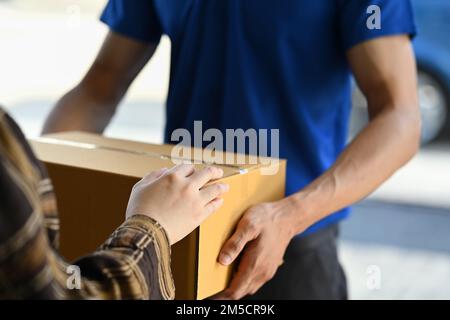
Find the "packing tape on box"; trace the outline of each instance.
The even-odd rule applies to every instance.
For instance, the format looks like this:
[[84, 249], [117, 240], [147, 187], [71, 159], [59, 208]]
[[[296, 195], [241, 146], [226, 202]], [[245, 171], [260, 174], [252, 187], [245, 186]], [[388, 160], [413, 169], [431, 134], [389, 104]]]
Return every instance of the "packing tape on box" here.
[[[103, 146], [90, 143], [71, 141], [45, 137], [40, 137], [35, 139], [35, 141], [56, 145], [59, 145], [94, 150], [102, 150], [127, 153], [158, 158], [165, 160], [190, 163], [193, 161], [190, 159], [170, 156], [154, 152], [144, 151], [140, 151], [125, 149], [114, 147]], [[246, 174], [250, 171], [247, 169], [241, 169], [239, 165], [228, 164], [211, 162], [201, 160], [200, 163], [204, 165], [214, 165], [232, 168], [235, 169], [237, 174]]]

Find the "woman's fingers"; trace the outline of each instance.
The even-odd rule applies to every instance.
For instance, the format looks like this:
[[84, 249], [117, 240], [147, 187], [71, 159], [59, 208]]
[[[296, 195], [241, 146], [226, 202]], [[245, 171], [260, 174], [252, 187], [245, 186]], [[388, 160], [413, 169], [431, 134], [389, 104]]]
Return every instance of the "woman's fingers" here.
[[170, 174], [172, 173], [178, 176], [183, 177], [187, 177], [193, 174], [195, 170], [195, 169], [194, 165], [190, 164], [180, 164], [178, 165], [177, 165], [171, 169], [170, 169], [168, 173]]
[[217, 184], [212, 184], [200, 189], [201, 196], [205, 203], [208, 203], [217, 198], [218, 198], [229, 190], [229, 186], [228, 184], [220, 183], [215, 183]]
[[224, 173], [222, 169], [210, 166], [211, 167], [206, 167], [197, 171], [190, 177], [191, 179], [192, 184], [196, 187], [200, 189], [201, 188], [207, 183], [212, 180], [214, 180], [222, 178]]
[[215, 212], [222, 206], [224, 201], [223, 200], [222, 198], [216, 198], [207, 204], [204, 211], [205, 212], [205, 216], [202, 217], [203, 220], [207, 218], [207, 217]]
[[150, 173], [143, 178], [143, 180], [149, 181], [153, 181], [158, 179], [164, 175], [168, 170], [168, 168], [163, 168], [158, 170], [157, 170]]

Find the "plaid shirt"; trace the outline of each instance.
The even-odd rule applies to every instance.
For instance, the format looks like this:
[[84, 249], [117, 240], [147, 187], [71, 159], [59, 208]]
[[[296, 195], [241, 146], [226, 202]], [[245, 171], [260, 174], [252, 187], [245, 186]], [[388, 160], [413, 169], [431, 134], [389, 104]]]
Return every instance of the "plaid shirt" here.
[[39, 163], [15, 122], [0, 108], [0, 299], [173, 299], [175, 291], [170, 268], [170, 248], [166, 234], [160, 225], [147, 216], [138, 215], [130, 218], [123, 223], [97, 251], [80, 259], [72, 264], [66, 263], [57, 252], [58, 244], [59, 222], [54, 192], [51, 183], [43, 166]]

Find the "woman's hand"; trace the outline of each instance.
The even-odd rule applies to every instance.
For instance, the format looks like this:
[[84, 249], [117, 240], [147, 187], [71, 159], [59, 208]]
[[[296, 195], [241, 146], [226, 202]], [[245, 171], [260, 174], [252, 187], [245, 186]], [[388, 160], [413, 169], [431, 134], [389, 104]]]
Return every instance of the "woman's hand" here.
[[224, 201], [220, 197], [230, 189], [228, 185], [220, 183], [204, 186], [212, 180], [218, 179], [223, 176], [223, 170], [213, 167], [208, 167], [196, 171], [193, 165], [182, 164], [170, 169], [164, 169], [150, 173], [137, 183], [133, 188], [129, 201], [126, 214], [127, 218], [131, 216], [139, 214], [148, 216], [159, 222], [166, 232], [169, 238], [171, 245], [177, 242], [186, 236], [196, 228], [211, 214], [219, 209]]

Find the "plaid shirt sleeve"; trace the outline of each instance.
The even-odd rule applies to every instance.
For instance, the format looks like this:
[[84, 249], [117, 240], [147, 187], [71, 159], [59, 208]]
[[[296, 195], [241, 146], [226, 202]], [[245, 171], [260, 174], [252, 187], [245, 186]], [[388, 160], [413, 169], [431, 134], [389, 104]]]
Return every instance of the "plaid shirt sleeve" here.
[[59, 223], [54, 192], [45, 170], [34, 156], [21, 131], [12, 119], [0, 107], [0, 293], [0, 299], [173, 299], [175, 291], [170, 268], [170, 248], [166, 233], [160, 225], [149, 217], [140, 215], [129, 218], [112, 234], [98, 250], [91, 254], [81, 258], [72, 265], [65, 262], [57, 252], [58, 244]]

